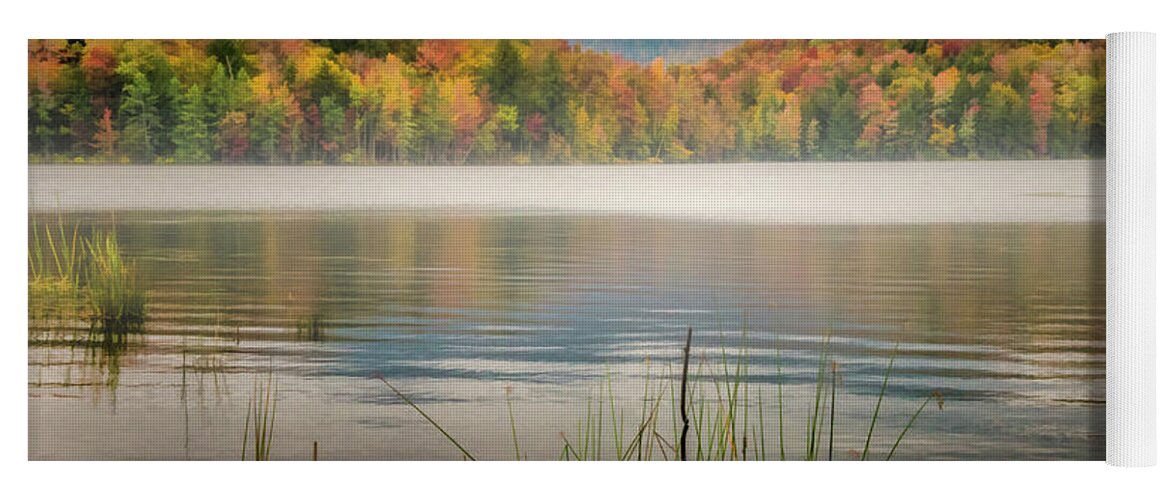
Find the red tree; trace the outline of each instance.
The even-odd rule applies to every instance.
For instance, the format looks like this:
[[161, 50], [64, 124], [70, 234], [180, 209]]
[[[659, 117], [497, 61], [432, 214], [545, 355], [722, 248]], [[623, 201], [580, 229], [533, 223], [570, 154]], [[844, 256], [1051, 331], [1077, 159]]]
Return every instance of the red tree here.
[[112, 158], [115, 149], [118, 133], [113, 127], [112, 120], [112, 113], [111, 109], [107, 107], [98, 123], [98, 131], [94, 134], [92, 146], [99, 151], [106, 159]]
[[1047, 129], [1052, 116], [1052, 110], [1054, 98], [1054, 82], [1043, 73], [1039, 71], [1033, 74], [1029, 85], [1033, 92], [1030, 97], [1029, 104], [1035, 128], [1034, 135], [1037, 153], [1043, 156], [1047, 155]]

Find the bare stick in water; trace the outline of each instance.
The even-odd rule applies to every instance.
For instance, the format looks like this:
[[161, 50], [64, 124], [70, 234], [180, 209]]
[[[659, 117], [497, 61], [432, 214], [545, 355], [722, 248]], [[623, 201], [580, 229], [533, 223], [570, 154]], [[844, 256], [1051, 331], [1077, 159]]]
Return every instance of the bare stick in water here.
[[392, 385], [384, 378], [380, 375], [375, 375], [379, 380], [389, 388], [401, 399], [423, 417], [445, 437], [450, 442], [461, 452], [466, 459], [474, 461], [477, 460], [441, 426], [412, 401], [404, 394]]
[[686, 438], [690, 425], [690, 421], [687, 412], [687, 385], [689, 362], [690, 351], [692, 339], [692, 330], [689, 326], [684, 349], [684, 355], [680, 399], [680, 407], [682, 423], [682, 428], [679, 443], [681, 461], [687, 461], [687, 456]]

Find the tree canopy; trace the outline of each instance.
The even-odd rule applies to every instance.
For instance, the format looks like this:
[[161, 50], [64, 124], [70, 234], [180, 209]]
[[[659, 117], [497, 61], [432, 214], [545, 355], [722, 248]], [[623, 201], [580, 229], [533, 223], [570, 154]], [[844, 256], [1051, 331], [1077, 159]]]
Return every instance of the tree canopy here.
[[1105, 155], [1105, 41], [1049, 40], [750, 40], [699, 62], [667, 65], [661, 58], [645, 64], [557, 40], [30, 40], [29, 44], [28, 131], [30, 162], [72, 162], [278, 164], [476, 164], [1080, 158]]

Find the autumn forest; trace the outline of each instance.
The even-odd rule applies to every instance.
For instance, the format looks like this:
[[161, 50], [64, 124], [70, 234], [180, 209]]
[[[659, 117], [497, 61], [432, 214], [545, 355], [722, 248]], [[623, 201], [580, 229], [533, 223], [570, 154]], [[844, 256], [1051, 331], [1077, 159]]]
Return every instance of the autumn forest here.
[[1105, 155], [1105, 45], [1103, 41], [931, 40], [745, 41], [722, 53], [685, 62], [643, 62], [559, 40], [29, 40], [28, 138], [30, 163], [233, 164], [419, 164], [680, 163], [695, 162], [1085, 158]]

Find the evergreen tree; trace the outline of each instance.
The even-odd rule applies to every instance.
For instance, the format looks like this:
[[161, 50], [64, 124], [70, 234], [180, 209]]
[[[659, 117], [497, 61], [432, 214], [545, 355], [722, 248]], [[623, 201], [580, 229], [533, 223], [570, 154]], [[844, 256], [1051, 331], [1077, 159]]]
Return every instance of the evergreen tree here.
[[61, 134], [61, 123], [58, 111], [60, 104], [60, 99], [51, 93], [42, 91], [34, 85], [30, 90], [28, 101], [28, 143], [29, 151], [47, 155], [56, 151], [59, 138]]
[[858, 115], [855, 96], [849, 92], [841, 94], [832, 108], [828, 119], [825, 123], [825, 132], [821, 147], [822, 153], [827, 160], [845, 160], [851, 157], [854, 145], [861, 132], [863, 124]]
[[912, 87], [904, 98], [899, 102], [895, 150], [889, 152], [888, 156], [897, 159], [914, 159], [928, 149], [928, 141], [932, 131], [931, 120], [931, 91], [927, 85]]
[[122, 127], [120, 144], [124, 152], [134, 160], [140, 162], [151, 162], [154, 158], [162, 127], [158, 107], [158, 96], [153, 93], [150, 81], [143, 72], [134, 71], [129, 82], [123, 88], [123, 96], [119, 111]]
[[320, 103], [321, 137], [321, 147], [327, 159], [336, 160], [344, 144], [346, 133], [346, 120], [344, 108], [335, 102], [333, 97], [323, 97]]
[[59, 150], [66, 151], [76, 154], [83, 154], [90, 151], [87, 142], [94, 132], [94, 119], [95, 115], [91, 101], [92, 97], [86, 83], [85, 75], [78, 66], [75, 58], [68, 59], [74, 61], [64, 67], [60, 77], [60, 87], [57, 92], [61, 97], [60, 114], [62, 125], [58, 130], [65, 143], [59, 145]]
[[511, 40], [499, 40], [490, 61], [480, 81], [482, 85], [486, 86], [491, 103], [517, 106], [523, 114], [527, 114], [535, 110], [525, 104], [525, 87], [529, 81], [529, 76], [519, 53]]
[[177, 161], [184, 163], [196, 164], [210, 161], [213, 148], [213, 141], [209, 124], [211, 118], [203, 91], [198, 84], [193, 84], [184, 94], [181, 100], [178, 123], [172, 136], [175, 147], [175, 156]]
[[[279, 149], [282, 131], [285, 120], [285, 108], [280, 101], [271, 102], [258, 104], [250, 122], [250, 140], [254, 154], [258, 160], [268, 163], [277, 163], [280, 159]], [[330, 120], [336, 120], [336, 112], [330, 112]], [[335, 122], [331, 121], [330, 125], [336, 127]], [[342, 117], [344, 127], [344, 113]]]
[[399, 59], [410, 64], [416, 60], [417, 50], [424, 40], [412, 39], [326, 39], [316, 41], [338, 53], [357, 52], [376, 59], [385, 59], [388, 54], [393, 54]]
[[427, 163], [439, 160], [447, 161], [447, 154], [450, 150], [454, 137], [454, 130], [452, 116], [438, 87], [435, 83], [431, 81], [424, 89], [420, 98], [417, 125], [418, 146], [422, 153], [422, 160]]
[[980, 112], [976, 115], [975, 132], [981, 158], [996, 159], [1018, 157], [1026, 157], [1029, 153], [1033, 135], [1033, 126], [1030, 112], [1027, 105], [1018, 92], [1008, 85], [996, 81], [990, 88], [981, 105]]
[[538, 112], [547, 117], [553, 130], [563, 134], [570, 128], [569, 109], [569, 94], [570, 90], [561, 64], [554, 53], [549, 53], [544, 61], [536, 79], [534, 102], [533, 108]]
[[206, 49], [207, 54], [215, 58], [226, 70], [227, 75], [231, 78], [243, 71], [253, 70], [247, 58], [243, 41], [239, 40], [219, 39], [210, 42]]
[[207, 84], [204, 96], [204, 101], [208, 111], [212, 115], [212, 122], [219, 122], [228, 112], [243, 110], [247, 104], [250, 91], [247, 86], [248, 76], [247, 71], [241, 71], [237, 78], [230, 78], [224, 64], [216, 63]]
[[122, 88], [122, 102], [117, 112], [123, 127], [123, 145], [129, 155], [137, 161], [152, 161], [155, 157], [169, 155], [172, 151], [173, 144], [169, 136], [177, 124], [179, 100], [181, 96], [180, 83], [161, 44], [150, 40], [132, 40], [123, 44], [118, 54], [119, 61], [115, 72], [124, 84]]

